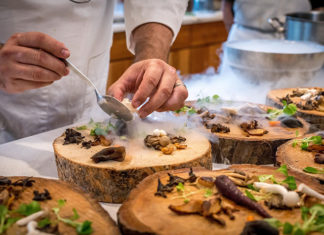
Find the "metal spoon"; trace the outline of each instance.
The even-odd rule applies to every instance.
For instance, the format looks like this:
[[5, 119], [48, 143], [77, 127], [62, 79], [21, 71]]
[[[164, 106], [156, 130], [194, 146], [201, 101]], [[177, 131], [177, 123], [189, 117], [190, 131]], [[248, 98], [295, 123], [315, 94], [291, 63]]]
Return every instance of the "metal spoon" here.
[[133, 119], [133, 116], [131, 111], [122, 103], [115, 98], [111, 96], [107, 95], [101, 95], [100, 93], [91, 80], [77, 68], [77, 67], [67, 60], [66, 59], [66, 63], [68, 66], [70, 68], [76, 73], [91, 86], [94, 88], [97, 99], [97, 102], [103, 111], [110, 115], [114, 115], [118, 118], [122, 119], [125, 121], [129, 121]]

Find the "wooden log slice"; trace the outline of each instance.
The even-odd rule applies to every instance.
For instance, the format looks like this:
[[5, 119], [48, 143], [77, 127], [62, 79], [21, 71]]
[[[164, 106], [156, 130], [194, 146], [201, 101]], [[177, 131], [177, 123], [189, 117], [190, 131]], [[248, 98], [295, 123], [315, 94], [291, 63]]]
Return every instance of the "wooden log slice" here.
[[[216, 138], [211, 142], [212, 146], [212, 150], [213, 162], [219, 163], [236, 164], [259, 164], [257, 165], [266, 164], [275, 164], [275, 155], [277, 147], [296, 136], [296, 130], [301, 136], [309, 131], [309, 125], [305, 120], [298, 118], [304, 126], [301, 128], [286, 128], [279, 125], [277, 126], [270, 126], [268, 120], [264, 118], [258, 118], [257, 120], [262, 127], [268, 131], [268, 133], [261, 136], [246, 136], [246, 133], [240, 128], [239, 124], [215, 122], [215, 123], [219, 123], [230, 128], [230, 132], [226, 133], [212, 133]], [[257, 105], [265, 111], [273, 107], [257, 104], [251, 104], [253, 105]], [[254, 119], [253, 117], [242, 117], [242, 123], [243, 120], [248, 122]], [[188, 102], [188, 105], [194, 105], [194, 102]], [[232, 104], [239, 103], [234, 101]]]
[[291, 169], [300, 173], [301, 174], [307, 175], [316, 179], [317, 179], [323, 183], [324, 183], [324, 174], [312, 174], [304, 172], [303, 169], [306, 167], [313, 167], [319, 169], [324, 169], [324, 164], [319, 164], [314, 162], [314, 156], [312, 152], [309, 152], [301, 149], [301, 147], [297, 145], [298, 146], [293, 147], [293, 142], [296, 140], [316, 135], [316, 133], [312, 134], [301, 137], [296, 138], [287, 142], [279, 147], [277, 151], [276, 156], [277, 163], [278, 165], [285, 164]]
[[[168, 177], [167, 173], [171, 173], [187, 179], [189, 169], [181, 169], [171, 171], [159, 172], [143, 180], [136, 188], [132, 190], [127, 200], [123, 203], [118, 212], [118, 224], [123, 234], [171, 234], [218, 234], [216, 235], [240, 234], [244, 227], [248, 216], [253, 216], [255, 220], [264, 219], [253, 211], [238, 205], [222, 196], [220, 198], [240, 210], [234, 213], [235, 219], [231, 220], [225, 215], [222, 216], [226, 223], [224, 228], [216, 222], [199, 215], [194, 214], [180, 215], [172, 211], [168, 208], [170, 204], [175, 205], [182, 205], [185, 200], [171, 197], [178, 194], [175, 189], [167, 198], [153, 196], [157, 189], [157, 182], [159, 178], [163, 184], [167, 183]], [[193, 169], [196, 176], [216, 177], [225, 173], [231, 172], [235, 169], [254, 175], [273, 174], [277, 180], [283, 180], [284, 178], [282, 174], [276, 171], [274, 167], [251, 165], [232, 165], [229, 169], [212, 171], [200, 168]], [[269, 209], [263, 205], [263, 208], [271, 215], [279, 220], [294, 223], [301, 220], [300, 212], [299, 208], [288, 210]], [[302, 182], [316, 190], [323, 193], [323, 188], [319, 183], [308, 177], [305, 177], [295, 172], [289, 171], [289, 175], [295, 176], [297, 184]], [[190, 200], [199, 199], [205, 200], [204, 196], [195, 194]]]
[[[116, 235], [120, 234], [119, 230], [116, 224], [105, 210], [100, 206], [98, 202], [79, 189], [65, 182], [58, 180], [39, 178], [34, 177], [32, 178], [35, 182], [32, 187], [26, 187], [24, 191], [19, 194], [19, 198], [13, 202], [11, 210], [16, 210], [23, 203], [29, 204], [32, 200], [34, 196], [33, 192], [36, 190], [40, 192], [44, 192], [44, 188], [48, 190], [52, 198], [51, 200], [39, 201], [39, 203], [42, 209], [47, 208], [50, 212], [54, 207], [58, 207], [58, 200], [62, 199], [67, 201], [61, 209], [59, 214], [63, 217], [71, 217], [73, 214], [72, 208], [76, 209], [80, 217], [77, 221], [84, 222], [82, 221], [88, 220], [92, 222], [93, 234], [105, 234]], [[66, 234], [64, 235], [77, 234], [75, 228], [67, 225], [59, 221], [58, 226], [59, 234]], [[19, 179], [23, 179], [27, 177], [7, 177], [13, 182]], [[27, 234], [23, 231], [21, 233], [15, 231], [14, 234]], [[11, 227], [6, 233], [11, 235], [10, 231]], [[51, 218], [55, 216], [52, 212]], [[24, 226], [25, 231], [26, 233], [26, 229]]]
[[[145, 147], [143, 141], [132, 141], [127, 144], [125, 160], [121, 162], [113, 161], [95, 163], [90, 159], [94, 154], [105, 148], [104, 146], [94, 146], [89, 149], [81, 148], [81, 146], [75, 144], [63, 145], [64, 140], [64, 136], [57, 138], [53, 144], [59, 178], [80, 187], [85, 191], [91, 193], [97, 200], [105, 202], [121, 203], [125, 200], [130, 190], [146, 177], [158, 171], [188, 167], [195, 167], [200, 166], [208, 169], [212, 169], [211, 151], [211, 147], [207, 138], [196, 132], [188, 132], [185, 136], [187, 140], [186, 143], [188, 145], [187, 149], [174, 151], [171, 155], [165, 155], [158, 151]], [[80, 131], [85, 137], [85, 139], [91, 139], [89, 130]]]
[[[313, 132], [319, 130], [324, 130], [324, 112], [319, 111], [315, 110], [303, 110], [298, 108], [297, 111], [297, 115], [305, 120], [311, 124], [311, 127], [310, 131]], [[287, 88], [285, 89], [281, 89], [271, 90], [267, 95], [266, 100], [266, 104], [279, 108], [283, 107], [282, 103], [280, 102], [280, 98], [284, 97], [288, 94], [292, 94], [292, 91], [298, 89], [296, 88]], [[295, 98], [291, 98], [292, 100], [295, 104], [299, 102], [301, 98], [297, 97], [293, 97]], [[323, 88], [314, 87], [314, 89], [322, 89], [323, 91]]]

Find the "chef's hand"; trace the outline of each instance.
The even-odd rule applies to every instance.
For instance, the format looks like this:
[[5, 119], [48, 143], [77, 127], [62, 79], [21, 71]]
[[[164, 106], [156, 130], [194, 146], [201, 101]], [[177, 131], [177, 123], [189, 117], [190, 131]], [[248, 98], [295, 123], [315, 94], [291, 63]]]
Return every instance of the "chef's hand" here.
[[70, 53], [64, 44], [45, 34], [38, 32], [28, 32], [26, 33], [19, 33], [12, 35], [0, 50], [0, 89], [9, 93], [19, 93], [28, 90], [43, 87], [51, 84], [55, 81], [68, 74], [69, 71], [65, 64], [60, 59], [65, 59], [69, 57]]
[[132, 100], [132, 106], [136, 108], [142, 105], [149, 97], [149, 101], [140, 108], [139, 114], [142, 119], [154, 111], [159, 111], [159, 112], [178, 109], [184, 106], [184, 102], [188, 95], [187, 89], [179, 78], [176, 72], [176, 69], [159, 59], [149, 59], [137, 62], [130, 66], [119, 79], [109, 88], [108, 93], [121, 101], [127, 93], [134, 93], [134, 96]]

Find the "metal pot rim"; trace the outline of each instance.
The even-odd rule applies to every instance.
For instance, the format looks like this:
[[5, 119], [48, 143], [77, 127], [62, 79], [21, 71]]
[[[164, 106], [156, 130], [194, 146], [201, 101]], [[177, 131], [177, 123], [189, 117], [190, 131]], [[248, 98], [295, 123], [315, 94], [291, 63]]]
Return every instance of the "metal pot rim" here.
[[317, 15], [324, 15], [324, 12], [322, 11], [312, 11], [310, 12], [297, 12], [289, 13], [285, 15], [286, 17], [286, 22], [287, 20], [287, 19], [292, 20], [304, 22], [308, 22], [318, 24], [324, 24], [324, 20], [321, 21], [317, 20], [310, 19], [299, 16], [297, 15], [310, 15], [308, 16]]

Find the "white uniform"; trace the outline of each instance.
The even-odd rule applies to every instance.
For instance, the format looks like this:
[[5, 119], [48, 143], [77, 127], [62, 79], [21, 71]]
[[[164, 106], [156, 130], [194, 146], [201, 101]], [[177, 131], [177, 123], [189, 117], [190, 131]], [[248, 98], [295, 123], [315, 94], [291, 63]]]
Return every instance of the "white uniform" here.
[[[70, 60], [82, 71], [89, 76], [102, 93], [104, 94], [107, 80], [110, 48], [112, 43], [112, 31], [114, 0], [93, 0], [83, 3], [74, 3], [79, 0], [72, 1], [68, 0], [0, 0], [0, 42], [6, 42], [13, 33], [20, 32], [40, 31], [47, 34], [64, 43], [71, 52]], [[0, 143], [42, 132], [73, 123], [79, 120], [95, 115], [93, 109], [97, 107], [94, 91], [76, 75], [72, 74], [43, 88], [27, 91], [21, 94], [9, 94], [0, 91]], [[182, 19], [188, 2], [184, 0], [126, 0], [124, 5], [125, 13], [127, 44], [130, 50], [134, 49], [131, 34], [132, 30], [143, 23], [152, 22], [158, 22], [166, 25], [172, 29], [175, 38], [180, 28]]]
[[286, 14], [296, 12], [306, 12], [310, 10], [311, 6], [309, 0], [235, 0], [233, 7], [234, 15], [234, 24], [232, 25], [227, 41], [239, 40], [260, 39], [273, 39], [277, 36], [274, 32], [272, 27], [267, 21], [268, 18], [277, 17], [282, 18]]

